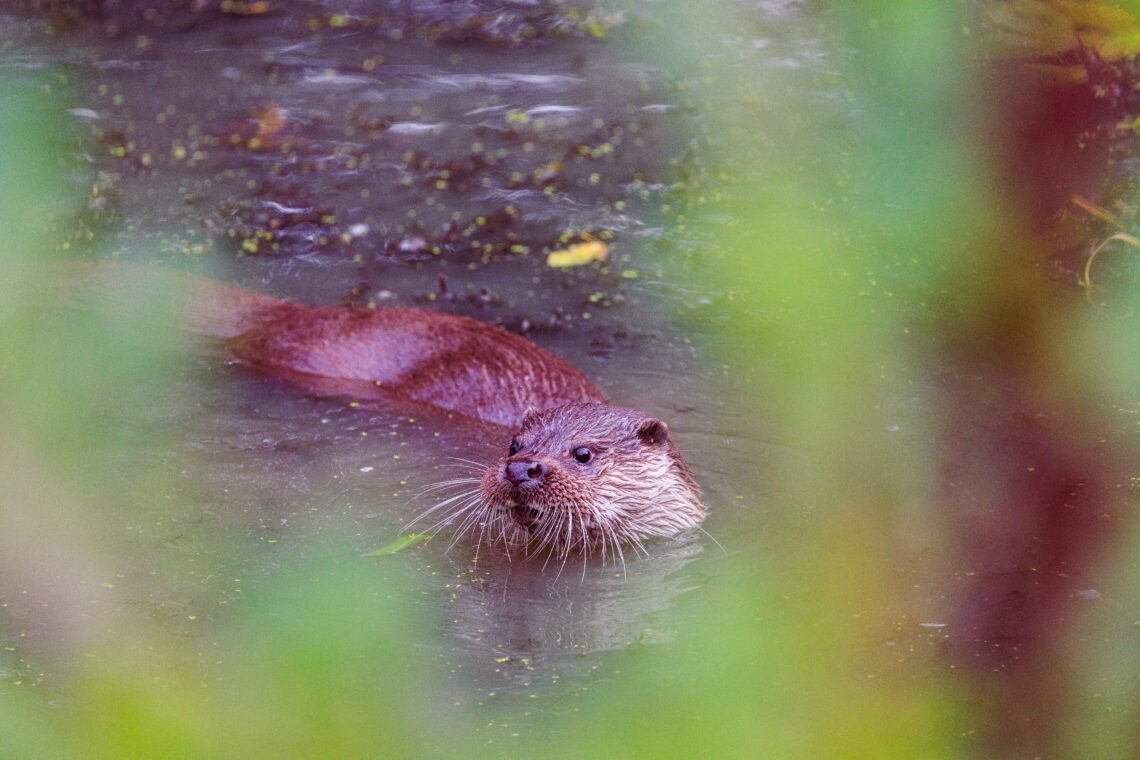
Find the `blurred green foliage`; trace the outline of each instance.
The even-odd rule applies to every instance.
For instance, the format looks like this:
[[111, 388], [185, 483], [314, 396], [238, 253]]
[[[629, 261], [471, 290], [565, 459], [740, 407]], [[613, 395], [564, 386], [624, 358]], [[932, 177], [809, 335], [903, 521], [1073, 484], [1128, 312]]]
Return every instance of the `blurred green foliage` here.
[[[408, 581], [384, 576], [384, 568], [337, 570], [347, 551], [342, 540], [309, 549], [308, 558], [275, 578], [269, 589], [230, 621], [218, 621], [209, 635], [180, 633], [206, 624], [191, 612], [165, 628], [153, 625], [142, 601], [153, 596], [155, 579], [175, 577], [179, 556], [167, 550], [140, 569], [120, 526], [136, 520], [158, 526], [173, 518], [167, 476], [134, 459], [156, 441], [139, 400], [185, 362], [185, 350], [166, 317], [169, 300], [164, 292], [134, 292], [135, 302], [92, 311], [46, 308], [36, 301], [52, 291], [50, 261], [56, 257], [66, 220], [85, 199], [60, 176], [70, 142], [47, 80], [12, 76], [0, 117], [0, 163], [6, 178], [0, 187], [0, 227], [7, 234], [0, 260], [0, 580], [0, 758], [250, 757], [268, 752], [287, 757], [415, 756], [425, 745], [419, 736], [445, 734], [417, 689], [416, 657], [393, 631], [418, 626], [415, 610], [398, 610], [390, 588]], [[224, 526], [205, 535], [231, 563], [245, 548], [228, 549]]]
[[[774, 463], [785, 509], [810, 509], [820, 517], [777, 555], [760, 548], [722, 563], [720, 575], [682, 601], [681, 628], [673, 642], [611, 655], [622, 678], [594, 686], [581, 709], [544, 718], [574, 739], [555, 746], [539, 727], [512, 748], [471, 742], [476, 719], [439, 695], [439, 676], [408, 641], [430, 628], [398, 591], [415, 583], [394, 565], [363, 565], [336, 538], [272, 580], [230, 619], [211, 622], [211, 633], [185, 637], [144, 622], [145, 613], [127, 608], [111, 615], [119, 538], [100, 533], [98, 515], [117, 510], [152, 511], [160, 481], [123, 495], [110, 472], [134, 447], [132, 398], [184, 360], [176, 338], [161, 326], [164, 298], [159, 292], [125, 313], [81, 314], [12, 308], [34, 284], [49, 250], [53, 217], [82, 202], [61, 180], [55, 158], [67, 143], [42, 83], [22, 79], [0, 110], [0, 226], [7, 238], [0, 257], [0, 599], [8, 616], [0, 615], [0, 758], [493, 756], [875, 758], [961, 757], [985, 710], [969, 696], [967, 680], [930, 667], [922, 656], [885, 654], [877, 639], [893, 631], [912, 589], [901, 570], [917, 547], [910, 529], [922, 525], [921, 550], [937, 556], [946, 540], [929, 516], [934, 433], [920, 431], [894, 444], [864, 433], [879, 423], [876, 402], [899, 392], [938, 351], [930, 325], [952, 316], [966, 335], [982, 334], [998, 300], [1029, 298], [1045, 287], [1041, 273], [993, 253], [1018, 235], [988, 180], [984, 156], [964, 123], [975, 117], [962, 30], [973, 24], [966, 4], [879, 1], [832, 8], [820, 32], [859, 63], [828, 87], [849, 99], [838, 111], [815, 106], [787, 73], [731, 70], [711, 53], [742, 24], [734, 5], [680, 7], [685, 52], [709, 72], [701, 84], [720, 152], [710, 159], [730, 224], [706, 223], [699, 231], [711, 243], [698, 274], [702, 287], [734, 294], [717, 350], [737, 367], [742, 414], [779, 422], [784, 438], [812, 452], [810, 470], [798, 456]], [[1071, 321], [1042, 317], [1051, 336], [1041, 363], [1062, 391], [1112, 399], [1133, 388], [1140, 363], [1128, 327], [1093, 313]], [[1128, 757], [1122, 734], [1135, 710], [1134, 672], [1112, 675], [1130, 656], [1131, 631], [1110, 616], [1090, 638], [1109, 643], [1072, 684], [1077, 701], [1114, 678], [1109, 707], [1066, 729], [1071, 756]], [[30, 587], [53, 603], [57, 630], [28, 647], [8, 622], [33, 616], [18, 599]], [[1135, 567], [1127, 562], [1115, 571], [1118, 598], [1135, 599]], [[867, 127], [837, 134], [827, 121], [845, 110]], [[491, 722], [516, 723], [523, 709], [510, 703], [489, 712]]]
[[[955, 682], [934, 678], [913, 648], [918, 637], [894, 628], [910, 591], [898, 570], [908, 564], [907, 524], [925, 517], [932, 433], [917, 432], [892, 445], [883, 441], [879, 402], [904, 392], [923, 349], [910, 332], [927, 321], [940, 292], [975, 265], [976, 247], [998, 220], [964, 133], [946, 128], [966, 107], [965, 46], [959, 32], [968, 20], [961, 5], [880, 2], [834, 7], [819, 31], [825, 50], [854, 49], [855, 66], [819, 86], [845, 95], [847, 103], [822, 103], [803, 88], [803, 72], [774, 70], [720, 52], [723, 42], [738, 37], [750, 21], [730, 5], [690, 7], [683, 22], [689, 50], [705, 63], [690, 89], [708, 116], [706, 143], [715, 156], [707, 195], [721, 191], [709, 214], [694, 205], [691, 219], [711, 218], [694, 237], [710, 241], [710, 249], [699, 253], [701, 287], [733, 295], [712, 337], [739, 386], [725, 393], [758, 428], [774, 420], [792, 447], [786, 460], [769, 464], [777, 473], [781, 551], [763, 547], [733, 561], [681, 618], [692, 622], [678, 645], [650, 652], [579, 725], [592, 757], [954, 757], [972, 719]], [[902, 666], [868, 641], [898, 632]], [[808, 533], [787, 528], [809, 511], [814, 515]], [[939, 548], [935, 526], [928, 526], [923, 548]], [[858, 119], [853, 129], [835, 129], [835, 118]], [[800, 452], [812, 451], [806, 470]]]

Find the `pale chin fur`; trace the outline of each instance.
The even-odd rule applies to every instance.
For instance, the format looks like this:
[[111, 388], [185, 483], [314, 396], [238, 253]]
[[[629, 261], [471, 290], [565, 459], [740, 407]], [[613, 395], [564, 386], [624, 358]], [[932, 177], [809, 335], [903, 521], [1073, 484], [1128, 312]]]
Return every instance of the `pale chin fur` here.
[[[481, 472], [481, 478], [469, 477], [443, 483], [435, 489], [460, 488], [466, 489], [429, 509], [421, 518], [433, 513], [441, 515], [431, 530], [453, 525], [456, 537], [471, 536], [478, 544], [496, 546], [509, 556], [542, 554], [565, 559], [574, 553], [600, 554], [603, 560], [625, 561], [625, 550], [646, 554], [645, 540], [672, 536], [699, 525], [705, 514], [699, 489], [681, 455], [671, 441], [664, 423], [634, 410], [593, 403], [579, 403], [527, 413], [505, 457]], [[466, 463], [472, 470], [478, 469], [476, 462]]]

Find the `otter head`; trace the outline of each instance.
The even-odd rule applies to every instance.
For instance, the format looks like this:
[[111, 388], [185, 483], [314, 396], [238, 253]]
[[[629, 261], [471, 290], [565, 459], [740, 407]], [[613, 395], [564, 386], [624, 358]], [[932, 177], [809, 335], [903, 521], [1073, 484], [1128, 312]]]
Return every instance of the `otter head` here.
[[527, 413], [510, 444], [506, 455], [486, 471], [480, 485], [481, 529], [486, 537], [510, 550], [517, 547], [537, 551], [549, 548], [565, 553], [574, 550], [621, 553], [621, 544], [638, 543], [651, 537], [668, 536], [699, 524], [706, 511], [690, 470], [669, 437], [666, 423], [636, 411], [599, 403], [576, 403]]

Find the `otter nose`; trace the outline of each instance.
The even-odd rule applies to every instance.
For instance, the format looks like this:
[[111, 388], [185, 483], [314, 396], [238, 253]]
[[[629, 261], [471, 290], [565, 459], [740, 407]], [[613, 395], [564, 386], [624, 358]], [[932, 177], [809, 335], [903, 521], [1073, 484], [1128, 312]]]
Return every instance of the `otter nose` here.
[[504, 475], [510, 483], [517, 485], [528, 482], [540, 483], [549, 471], [549, 467], [539, 462], [531, 461], [513, 461], [506, 464]]

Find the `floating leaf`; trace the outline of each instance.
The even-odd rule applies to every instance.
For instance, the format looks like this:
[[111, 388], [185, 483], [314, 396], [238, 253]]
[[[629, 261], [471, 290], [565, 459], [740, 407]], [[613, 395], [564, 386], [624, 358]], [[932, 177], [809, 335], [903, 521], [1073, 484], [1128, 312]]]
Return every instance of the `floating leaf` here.
[[364, 557], [369, 557], [384, 556], [396, 553], [408, 547], [431, 538], [431, 534], [423, 533], [407, 533], [397, 539], [391, 543], [379, 549], [362, 555]]
[[238, 15], [256, 15], [265, 13], [270, 10], [270, 3], [260, 0], [253, 2], [242, 2], [238, 0], [226, 0], [221, 5], [220, 10], [224, 13]]
[[262, 137], [271, 136], [279, 134], [287, 124], [289, 119], [288, 113], [285, 109], [275, 105], [269, 104], [251, 109], [250, 113], [256, 119], [257, 129], [257, 136]]
[[548, 266], [561, 268], [585, 265], [596, 260], [604, 260], [609, 252], [605, 242], [594, 240], [573, 245], [565, 249], [553, 251], [548, 254], [547, 261]]
[[600, 13], [595, 11], [590, 13], [584, 20], [583, 28], [588, 35], [597, 39], [605, 39], [609, 30], [625, 23], [625, 16], [623, 12], [609, 13], [610, 14]]

